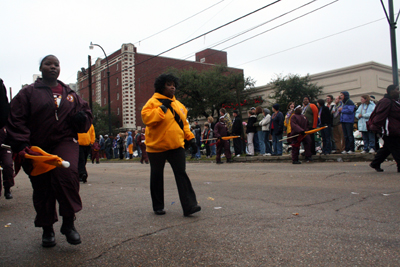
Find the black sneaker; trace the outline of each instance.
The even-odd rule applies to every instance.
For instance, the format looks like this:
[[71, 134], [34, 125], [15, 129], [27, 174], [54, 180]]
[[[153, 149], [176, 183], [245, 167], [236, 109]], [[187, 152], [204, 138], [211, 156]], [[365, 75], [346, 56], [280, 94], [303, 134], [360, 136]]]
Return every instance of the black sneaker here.
[[293, 161], [292, 164], [301, 164], [301, 162], [299, 161]]

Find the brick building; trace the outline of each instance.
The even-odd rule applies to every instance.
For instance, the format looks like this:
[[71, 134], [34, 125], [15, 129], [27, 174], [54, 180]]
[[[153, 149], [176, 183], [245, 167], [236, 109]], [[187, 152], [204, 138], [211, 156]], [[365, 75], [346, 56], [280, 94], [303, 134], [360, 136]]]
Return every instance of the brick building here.
[[[192, 68], [201, 71], [211, 68], [217, 64], [227, 66], [227, 54], [226, 52], [209, 49], [196, 53], [196, 61], [190, 61], [137, 53], [136, 47], [131, 43], [121, 45], [121, 48], [108, 56], [110, 75], [111, 112], [118, 116], [118, 121], [114, 123], [116, 127], [124, 129], [133, 129], [143, 126], [141, 118], [141, 109], [148, 100], [154, 93], [154, 82], [156, 77], [165, 72], [170, 68], [183, 69], [187, 69]], [[98, 58], [92, 66], [92, 101], [104, 106], [108, 104], [107, 73], [107, 60]], [[77, 90], [80, 96], [88, 102], [89, 97], [88, 77], [87, 72], [78, 71], [77, 84]], [[243, 69], [236, 69], [234, 70], [243, 74]]]

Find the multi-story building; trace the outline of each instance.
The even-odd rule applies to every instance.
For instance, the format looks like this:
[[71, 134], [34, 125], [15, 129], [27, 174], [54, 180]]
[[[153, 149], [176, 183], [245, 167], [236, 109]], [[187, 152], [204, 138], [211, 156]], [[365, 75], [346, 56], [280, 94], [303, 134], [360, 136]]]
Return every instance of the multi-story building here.
[[[227, 66], [227, 54], [226, 52], [209, 49], [196, 53], [196, 61], [190, 61], [151, 55], [137, 53], [136, 47], [131, 43], [121, 45], [121, 48], [108, 56], [108, 65], [110, 72], [110, 90], [111, 112], [117, 116], [118, 120], [115, 124], [116, 127], [126, 129], [133, 129], [143, 126], [141, 118], [141, 110], [150, 97], [154, 94], [154, 82], [156, 77], [172, 68], [181, 69], [185, 69], [192, 68], [200, 71], [208, 69], [213, 67], [217, 64]], [[108, 105], [107, 68], [107, 63], [106, 59], [98, 58], [92, 67], [92, 100], [103, 106]], [[89, 96], [89, 83], [87, 70], [78, 71], [77, 86], [77, 90], [80, 96], [88, 102]], [[243, 74], [243, 69], [231, 69]]]

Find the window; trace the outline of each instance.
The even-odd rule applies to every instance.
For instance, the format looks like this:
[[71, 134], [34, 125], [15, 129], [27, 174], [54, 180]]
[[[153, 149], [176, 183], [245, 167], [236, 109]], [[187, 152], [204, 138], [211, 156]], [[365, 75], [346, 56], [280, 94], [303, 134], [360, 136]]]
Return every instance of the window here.
[[119, 80], [120, 79], [116, 78], [116, 85], [119, 85]]
[[104, 105], [106, 105], [106, 98], [104, 98]]
[[117, 115], [120, 115], [120, 108], [118, 106], [117, 111]]
[[117, 100], [119, 100], [119, 93], [117, 93]]

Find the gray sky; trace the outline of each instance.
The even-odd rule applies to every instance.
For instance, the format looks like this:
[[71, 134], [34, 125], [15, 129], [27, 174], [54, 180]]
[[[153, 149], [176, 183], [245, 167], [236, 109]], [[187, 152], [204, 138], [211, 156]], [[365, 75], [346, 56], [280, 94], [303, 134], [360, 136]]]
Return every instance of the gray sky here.
[[[0, 75], [8, 88], [12, 86], [14, 96], [23, 84], [33, 83], [32, 76], [39, 73], [38, 69], [41, 58], [48, 54], [54, 54], [59, 58], [61, 65], [60, 80], [66, 83], [75, 83], [77, 72], [82, 67], [87, 67], [87, 55], [92, 55], [92, 63], [98, 57], [104, 57], [101, 49], [88, 50], [90, 42], [100, 44], [108, 55], [121, 48], [122, 43], [134, 43], [139, 53], [156, 55], [275, 1], [247, 0], [151, 0], [147, 1], [129, 0], [70, 0], [66, 1], [48, 0], [15, 0], [2, 2], [1, 7]], [[210, 47], [214, 49], [227, 51], [229, 66], [244, 69], [245, 76], [249, 76], [256, 80], [256, 86], [264, 85], [277, 75], [317, 73], [370, 61], [391, 65], [391, 60], [389, 26], [379, 0], [319, 0], [284, 16], [281, 15], [312, 1], [310, 0], [282, 0], [273, 5], [163, 55], [167, 57], [194, 60], [194, 53]], [[269, 23], [214, 47], [218, 43], [265, 22]], [[282, 24], [332, 2], [334, 3], [287, 24]], [[186, 19], [187, 20], [150, 38], [146, 38]], [[400, 9], [400, 1], [395, 0], [395, 14]], [[398, 29], [396, 43], [400, 42]], [[249, 40], [245, 40], [260, 33], [260, 35]], [[383, 0], [388, 10], [388, 1]]]

